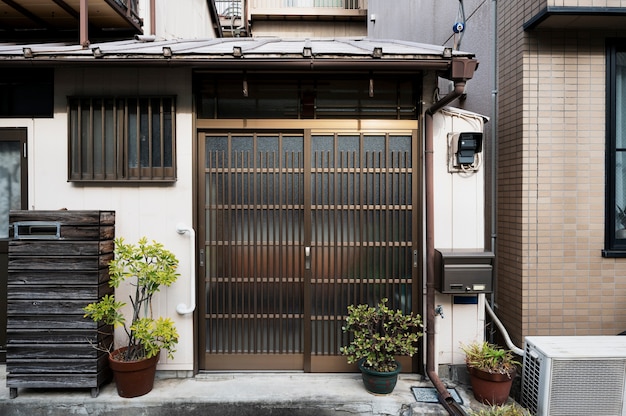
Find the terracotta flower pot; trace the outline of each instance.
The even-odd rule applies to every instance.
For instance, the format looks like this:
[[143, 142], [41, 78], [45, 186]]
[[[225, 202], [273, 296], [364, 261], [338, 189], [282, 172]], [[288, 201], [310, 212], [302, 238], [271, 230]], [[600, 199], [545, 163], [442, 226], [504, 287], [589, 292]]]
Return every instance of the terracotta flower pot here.
[[150, 392], [153, 387], [156, 370], [156, 366], [159, 359], [158, 354], [150, 358], [139, 361], [121, 361], [114, 358], [120, 351], [124, 351], [127, 347], [124, 347], [112, 352], [109, 356], [109, 361], [110, 367], [113, 372], [116, 385], [119, 396], [127, 398], [131, 398], [141, 396]]
[[392, 392], [396, 386], [398, 375], [401, 371], [401, 367], [400, 363], [396, 361], [397, 366], [395, 371], [391, 372], [378, 372], [363, 366], [363, 360], [358, 362], [358, 366], [362, 374], [362, 378], [367, 391], [377, 394], [388, 394]]
[[483, 404], [492, 405], [502, 405], [507, 402], [515, 374], [509, 376], [505, 374], [494, 374], [470, 367], [468, 367], [474, 397]]

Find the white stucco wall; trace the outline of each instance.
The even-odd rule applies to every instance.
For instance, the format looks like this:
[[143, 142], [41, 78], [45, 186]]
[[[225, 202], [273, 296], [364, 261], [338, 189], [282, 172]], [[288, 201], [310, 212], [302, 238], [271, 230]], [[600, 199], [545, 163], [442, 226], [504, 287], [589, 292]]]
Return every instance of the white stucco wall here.
[[[434, 224], [436, 249], [463, 248], [484, 249], [484, 170], [483, 166], [475, 173], [448, 173], [448, 133], [457, 132], [482, 132], [484, 117], [476, 114], [450, 108], [446, 108], [434, 115], [433, 122], [434, 143], [433, 174], [434, 183], [435, 213]], [[482, 340], [484, 336], [485, 313], [484, 308], [485, 295], [478, 295], [478, 304], [454, 304], [453, 296], [436, 292], [435, 304], [443, 307], [444, 317], [436, 316], [436, 364], [464, 364], [464, 355], [459, 348], [460, 342], [467, 343], [474, 340]]]
[[[163, 1], [157, 0], [155, 3], [156, 21], [154, 32], [158, 39], [184, 39], [207, 38], [215, 38], [215, 33], [209, 12], [207, 0], [185, 0], [183, 5], [178, 1]], [[144, 22], [143, 28], [146, 35], [150, 34], [153, 30], [150, 26], [150, 0], [140, 0], [139, 5], [139, 13], [142, 17]]]
[[[161, 242], [179, 257], [181, 278], [170, 287], [164, 289], [157, 295], [153, 305], [155, 316], [170, 316], [175, 322], [180, 336], [180, 340], [174, 360], [170, 360], [162, 353], [158, 369], [169, 370], [192, 370], [194, 353], [192, 316], [179, 316], [175, 310], [177, 303], [190, 303], [190, 276], [191, 260], [188, 234], [181, 235], [175, 230], [178, 223], [192, 225], [192, 149], [193, 127], [191, 109], [191, 71], [187, 69], [161, 69], [140, 70], [133, 68], [118, 68], [109, 67], [101, 69], [61, 68], [55, 69], [55, 113], [52, 119], [0, 119], [0, 127], [26, 127], [28, 132], [28, 198], [29, 210], [53, 210], [64, 208], [71, 210], [114, 210], [116, 214], [116, 236], [134, 242], [143, 235]], [[176, 133], [177, 181], [172, 185], [120, 184], [92, 185], [79, 185], [67, 182], [68, 122], [66, 114], [67, 96], [74, 95], [127, 95], [173, 95], [177, 97]], [[128, 300], [127, 291], [119, 290], [116, 294], [119, 300]], [[118, 339], [123, 339], [119, 331]]]

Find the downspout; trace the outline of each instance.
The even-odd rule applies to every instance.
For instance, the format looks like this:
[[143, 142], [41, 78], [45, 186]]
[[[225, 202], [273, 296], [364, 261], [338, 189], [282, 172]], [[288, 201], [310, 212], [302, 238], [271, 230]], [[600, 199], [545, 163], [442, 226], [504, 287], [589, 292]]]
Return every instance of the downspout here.
[[490, 194], [491, 204], [491, 252], [494, 253], [493, 280], [493, 290], [490, 296], [489, 309], [495, 308], [495, 294], [498, 290], [497, 285], [498, 256], [496, 255], [497, 231], [497, 189], [496, 191], [497, 183], [496, 171], [497, 161], [497, 139], [498, 117], [498, 82], [497, 59], [498, 55], [497, 50], [497, 0], [492, 0], [491, 14], [492, 24], [492, 52], [491, 63], [492, 91], [491, 98], [492, 102], [491, 127], [491, 164], [490, 162], [491, 170], [490, 174], [491, 178], [491, 190]]
[[[497, 141], [498, 111], [498, 82], [497, 59], [498, 55], [497, 48], [497, 31], [498, 27], [497, 20], [497, 0], [492, 0], [491, 15], [493, 31], [492, 34], [492, 56], [491, 69], [492, 83], [491, 148], [491, 211], [491, 251], [496, 254], [497, 230], [497, 178], [496, 174], [497, 160]], [[493, 291], [491, 295], [491, 301], [485, 303], [486, 310], [496, 327], [500, 331], [506, 345], [512, 352], [522, 357], [524, 356], [525, 351], [514, 344], [511, 339], [506, 329], [494, 311], [495, 305], [495, 294], [497, 291], [497, 276], [496, 276], [498, 256], [495, 255], [493, 273]]]
[[426, 284], [427, 295], [426, 304], [426, 336], [427, 346], [426, 369], [427, 375], [438, 392], [438, 398], [441, 403], [451, 415], [467, 415], [451, 396], [446, 387], [440, 379], [435, 368], [435, 277], [434, 260], [435, 256], [434, 241], [434, 200], [433, 159], [434, 146], [433, 131], [433, 115], [464, 93], [466, 81], [456, 81], [454, 85], [454, 90], [432, 105], [425, 113], [424, 125], [425, 129], [425, 187], [426, 209], [426, 253], [427, 257]]
[[426, 371], [427, 375], [438, 392], [438, 398], [441, 403], [452, 416], [468, 416], [461, 407], [451, 396], [446, 387], [440, 379], [435, 368], [435, 275], [434, 260], [435, 256], [434, 241], [435, 234], [434, 229], [434, 172], [433, 157], [434, 149], [433, 116], [445, 106], [453, 101], [464, 93], [467, 80], [472, 78], [478, 63], [475, 59], [457, 59], [453, 58], [448, 79], [454, 80], [454, 89], [449, 93], [426, 110], [424, 119], [425, 139], [425, 170], [426, 226], [426, 289], [427, 293], [426, 306], [426, 340], [427, 344]]

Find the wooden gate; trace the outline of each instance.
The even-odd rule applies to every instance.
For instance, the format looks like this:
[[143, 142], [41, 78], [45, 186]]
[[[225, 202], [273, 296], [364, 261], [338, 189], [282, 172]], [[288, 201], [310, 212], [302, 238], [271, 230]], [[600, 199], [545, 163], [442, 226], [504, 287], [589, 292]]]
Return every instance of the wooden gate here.
[[204, 260], [200, 266], [205, 300], [201, 305], [201, 370], [299, 370], [319, 372], [351, 370], [338, 349], [349, 341], [341, 330], [349, 303], [374, 303], [386, 296], [391, 305], [404, 311], [419, 310], [419, 274], [421, 262], [416, 237], [419, 233], [419, 217], [413, 205], [420, 207], [416, 131], [376, 133], [364, 132], [318, 132], [310, 130], [244, 132], [206, 132], [199, 134], [200, 173], [199, 178], [199, 197], [203, 204], [203, 220], [198, 226], [201, 247], [204, 238]]

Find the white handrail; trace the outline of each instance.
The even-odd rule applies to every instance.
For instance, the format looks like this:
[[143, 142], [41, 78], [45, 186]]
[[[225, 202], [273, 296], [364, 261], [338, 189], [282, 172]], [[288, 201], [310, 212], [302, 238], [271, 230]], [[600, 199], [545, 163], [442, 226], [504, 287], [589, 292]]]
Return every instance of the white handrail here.
[[190, 294], [191, 300], [190, 306], [187, 306], [187, 304], [183, 303], [178, 304], [176, 308], [177, 314], [184, 315], [192, 313], [195, 309], [195, 296], [196, 298], [195, 289], [195, 232], [193, 228], [179, 223], [176, 228], [176, 230], [179, 234], [183, 234], [188, 231], [190, 235], [190, 250], [191, 262], [190, 273], [191, 271], [190, 280]]

